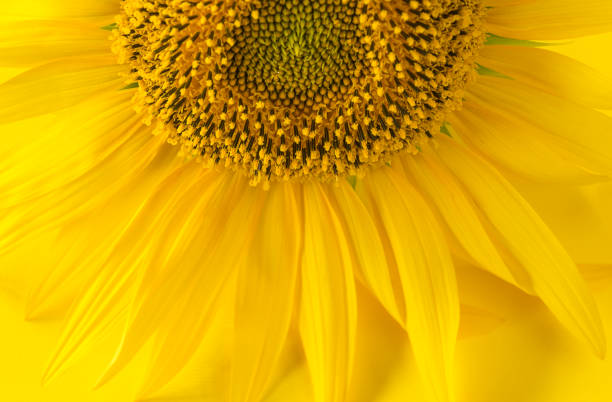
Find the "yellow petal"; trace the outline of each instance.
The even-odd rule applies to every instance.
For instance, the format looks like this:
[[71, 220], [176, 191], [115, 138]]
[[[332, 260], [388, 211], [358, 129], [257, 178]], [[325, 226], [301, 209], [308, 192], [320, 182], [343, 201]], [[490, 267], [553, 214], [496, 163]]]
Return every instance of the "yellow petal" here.
[[485, 66], [535, 88], [553, 95], [594, 108], [605, 109], [612, 109], [612, 78], [586, 65], [566, 56], [547, 50], [538, 48], [507, 46], [485, 46], [480, 52], [481, 63]]
[[537, 133], [537, 139], [560, 155], [590, 171], [604, 175], [612, 176], [612, 136], [601, 134], [612, 131], [612, 118], [594, 110], [530, 88], [525, 85], [515, 81], [484, 77], [479, 77], [478, 81], [469, 88], [468, 101], [477, 103], [484, 109], [496, 110], [508, 119], [522, 121], [539, 129], [530, 133]]
[[63, 109], [85, 100], [95, 94], [113, 87], [120, 88], [121, 80], [118, 74], [125, 68], [118, 65], [112, 55], [108, 56], [94, 56], [53, 61], [25, 72], [0, 85], [0, 123], [4, 123], [53, 112]]
[[569, 41], [555, 44], [555, 46], [549, 49], [584, 63], [600, 72], [605, 74], [609, 77], [612, 76], [612, 55], [608, 52], [602, 52], [601, 49], [608, 48], [612, 40], [612, 32], [608, 32], [602, 34], [579, 38]]
[[110, 54], [109, 32], [101, 29], [103, 22], [99, 21], [47, 21], [43, 20], [11, 21], [4, 22], [0, 20], [0, 51], [3, 55], [0, 65], [13, 67], [24, 66], [31, 66], [45, 61], [77, 56], [100, 54]]
[[302, 246], [302, 228], [300, 204], [292, 186], [288, 184], [277, 184], [272, 186], [265, 204], [261, 223], [258, 227], [247, 261], [243, 264], [239, 272], [236, 307], [231, 392], [230, 402], [256, 402], [261, 400], [275, 368], [287, 337], [294, 307], [295, 292], [298, 268]]
[[612, 186], [612, 182], [600, 183], [592, 185], [576, 187], [548, 185], [515, 179], [513, 184], [560, 240], [574, 261], [579, 264], [612, 264], [612, 249], [609, 245], [612, 238]]
[[555, 146], [554, 141], [546, 141], [550, 136], [546, 131], [515, 116], [510, 116], [492, 108], [474, 102], [466, 101], [462, 110], [450, 116], [449, 120], [457, 135], [469, 146], [497, 164], [534, 181], [556, 183], [568, 185], [587, 184], [610, 180], [607, 176], [595, 173], [584, 168], [590, 162], [576, 156], [572, 158], [568, 157], [575, 149], [566, 147]]
[[[142, 372], [147, 366], [146, 356], [139, 357], [123, 374], [116, 382], [94, 393], [91, 389], [96, 370], [104, 366], [108, 353], [112, 353], [113, 342], [120, 333], [121, 327], [116, 328], [105, 334], [106, 338], [96, 343], [94, 351], [78, 362], [78, 366], [68, 372], [52, 384], [43, 387], [41, 383], [41, 372], [49, 353], [60, 334], [61, 328], [57, 320], [48, 320], [29, 322], [24, 321], [20, 309], [11, 302], [12, 297], [5, 292], [0, 292], [0, 318], [3, 330], [0, 336], [0, 352], [3, 364], [0, 365], [0, 382], [2, 389], [2, 400], [30, 402], [46, 401], [51, 402], [87, 402], [100, 401], [132, 402], [136, 384], [141, 380]], [[38, 261], [40, 262], [41, 254], [36, 250]]]
[[[14, 198], [18, 204], [36, 198], [62, 187], [88, 173], [111, 155], [129, 142], [130, 138], [144, 131], [150, 135], [139, 116], [130, 109], [130, 95], [117, 92], [106, 96], [97, 97], [94, 102], [80, 105], [69, 109], [59, 114], [61, 120], [45, 129], [33, 130], [27, 133], [30, 141], [24, 144], [15, 144], [12, 148], [13, 152], [0, 160], [0, 169], [4, 173], [0, 181], [0, 189], [4, 206], [8, 206]], [[16, 134], [8, 131], [6, 137]]]
[[[239, 205], [243, 181], [238, 187], [236, 177], [225, 175], [219, 183], [215, 177], [217, 173], [211, 172], [196, 180], [181, 197], [168, 216], [168, 226], [153, 225], [166, 242], [160, 242], [150, 252], [153, 256], [140, 277], [135, 279], [138, 287], [131, 300], [130, 313], [121, 345], [107, 370], [97, 384], [103, 385], [128, 363], [157, 329], [161, 327], [161, 342], [174, 351], [170, 360], [162, 363], [163, 357], [169, 356], [159, 349], [141, 393], [147, 395], [163, 385], [177, 373], [200, 343], [210, 321], [209, 309], [232, 273], [240, 253], [228, 251], [228, 246], [233, 240], [240, 249], [250, 226], [245, 224], [238, 225], [239, 219], [232, 217], [232, 209], [241, 217], [259, 204], [246, 202], [246, 196]], [[191, 317], [190, 322], [181, 322], [183, 315]], [[185, 342], [180, 345], [175, 342], [183, 338]], [[202, 307], [196, 311], [192, 310], [197, 305]], [[170, 187], [166, 192], [177, 192]], [[185, 334], [182, 330], [189, 331], [189, 337]], [[235, 228], [228, 223], [237, 224]]]
[[402, 325], [404, 324], [405, 311], [402, 299], [398, 296], [402, 292], [394, 289], [394, 285], [389, 271], [384, 249], [375, 224], [370, 214], [357, 195], [354, 189], [345, 181], [341, 181], [338, 186], [333, 188], [334, 193], [347, 225], [348, 231], [352, 240], [359, 265], [361, 274], [369, 287], [389, 313], [394, 318]]
[[411, 368], [411, 373], [404, 373], [403, 391], [406, 398], [400, 398], [395, 400], [412, 400], [422, 402], [430, 402], [431, 400], [422, 395], [422, 392], [415, 393], [415, 387], [420, 390], [424, 388], [414, 363], [409, 340], [404, 329], [393, 320], [373, 294], [358, 283], [357, 294], [359, 310], [355, 362], [351, 390], [347, 400], [353, 402], [362, 402], [379, 401], [388, 386], [389, 380], [397, 371], [397, 366], [407, 361]]
[[379, 214], [391, 244], [403, 290], [406, 309], [406, 329], [410, 338], [417, 365], [429, 388], [438, 401], [454, 401], [453, 380], [453, 368], [454, 350], [458, 328], [459, 308], [454, 270], [444, 237], [429, 207], [401, 173], [395, 170], [402, 167], [397, 160], [394, 169], [381, 168], [372, 172], [364, 179], [364, 183]]
[[313, 384], [315, 402], [341, 402], [345, 400], [351, 377], [355, 344], [356, 320], [356, 299], [351, 257], [345, 233], [324, 189], [317, 183], [310, 183], [304, 186], [305, 224], [304, 253], [302, 263], [302, 294], [300, 324], [300, 330]]
[[[154, 232], [169, 223], [170, 213], [178, 198], [186, 192], [182, 191], [160, 191], [149, 199], [131, 224], [115, 242], [112, 251], [99, 267], [91, 267], [94, 280], [82, 293], [69, 313], [62, 336], [43, 376], [43, 380], [47, 382], [72, 361], [75, 354], [92, 340], [93, 336], [107, 324], [126, 312], [130, 294], [139, 276], [139, 270], [146, 269], [152, 254], [146, 250], [148, 242], [156, 244], [163, 233]], [[187, 184], [192, 177], [191, 171], [183, 169], [176, 172], [160, 185], [166, 187], [172, 188], [172, 184], [178, 183]]]
[[438, 152], [449, 168], [471, 193], [475, 201], [505, 241], [506, 245], [525, 268], [531, 279], [534, 291], [565, 326], [576, 334], [589, 341], [598, 355], [603, 356], [607, 347], [599, 313], [591, 295], [572, 260], [548, 228], [514, 188], [486, 161], [450, 139], [442, 139]]
[[130, 138], [119, 152], [115, 152], [98, 164], [96, 168], [58, 189], [33, 200], [28, 200], [5, 208], [0, 205], [11, 219], [0, 224], [0, 252], [10, 248], [23, 239], [36, 233], [59, 226], [104, 206], [105, 202], [121, 191], [127, 191], [134, 180], [154, 180], [159, 172], [157, 168], [169, 165], [168, 154], [161, 148], [163, 139], [151, 135], [147, 130]]
[[492, 8], [488, 12], [486, 18], [486, 31], [502, 36], [518, 39], [563, 39], [589, 35], [612, 30], [612, 3], [607, 0], [583, 0], [579, 2], [574, 0], [529, 0], [527, 1], [511, 1], [507, 4]]
[[591, 288], [595, 289], [596, 291], [600, 291], [609, 290], [612, 286], [612, 264], [581, 264], [578, 266], [582, 275], [589, 284]]
[[[506, 322], [496, 330], [482, 336], [467, 339], [458, 344], [458, 370], [463, 388], [463, 400], [473, 402], [537, 402], [548, 401], [571, 402], [579, 401], [598, 402], [605, 402], [612, 399], [612, 388], [608, 379], [612, 376], [612, 360], [601, 361], [591, 354], [586, 353], [582, 345], [576, 343], [571, 335], [554, 320], [550, 320], [545, 309], [537, 306], [530, 306], [520, 314]], [[608, 326], [612, 323], [612, 294], [608, 291], [600, 295], [597, 300], [602, 309], [602, 317]]]
[[464, 191], [453, 177], [441, 165], [440, 161], [430, 152], [423, 152], [418, 156], [410, 156], [403, 159], [404, 165], [420, 188], [429, 194], [429, 199], [437, 207], [457, 239], [473, 259], [483, 268], [510, 283], [516, 284], [516, 282], [491, 241], [477, 214], [473, 201], [467, 197]]
[[459, 338], [466, 338], [481, 335], [487, 333], [500, 326], [505, 320], [503, 317], [492, 312], [484, 309], [466, 304], [461, 304], [461, 321], [459, 331]]
[[111, 201], [111, 208], [62, 228], [57, 237], [61, 241], [60, 246], [69, 241], [69, 247], [57, 251], [62, 255], [57, 257], [57, 262], [51, 263], [49, 267], [40, 267], [48, 269], [46, 273], [33, 287], [28, 298], [26, 306], [26, 319], [32, 319], [49, 318], [47, 314], [61, 311], [62, 315], [68, 308], [73, 300], [82, 293], [82, 289], [94, 282], [96, 275], [101, 267], [106, 261], [116, 239], [127, 225], [137, 207], [147, 197], [141, 193], [149, 193], [146, 185], [144, 188], [134, 188], [135, 192], [140, 193], [136, 197], [126, 196]]
[[76, 18], [100, 16], [107, 16], [111, 18], [115, 15], [119, 13], [119, 3], [115, 0], [78, 1], [72, 0], [26, 0], [18, 2], [10, 2], [3, 5], [3, 16], [16, 16], [32, 18]]

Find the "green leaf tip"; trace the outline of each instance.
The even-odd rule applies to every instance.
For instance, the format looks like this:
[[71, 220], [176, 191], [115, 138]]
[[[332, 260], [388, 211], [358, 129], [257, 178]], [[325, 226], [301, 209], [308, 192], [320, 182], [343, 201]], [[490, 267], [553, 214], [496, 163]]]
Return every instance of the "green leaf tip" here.
[[537, 47], [541, 47], [553, 45], [549, 43], [526, 40], [507, 38], [500, 36], [494, 34], [488, 33], [484, 44], [488, 46], [502, 45], [509, 46]]
[[508, 79], [512, 80], [513, 78], [506, 75], [498, 72], [487, 67], [481, 65], [477, 63], [477, 72], [479, 75], [488, 76], [499, 78]]
[[127, 90], [132, 89], [140, 87], [139, 86], [138, 82], [133, 82], [120, 89], [121, 90]]
[[117, 29], [118, 27], [117, 23], [113, 23], [102, 27], [100, 28], [107, 31], [111, 31]]
[[452, 135], [449, 129], [449, 124], [448, 122], [444, 122], [441, 126], [440, 128], [440, 132], [445, 135], [452, 138]]

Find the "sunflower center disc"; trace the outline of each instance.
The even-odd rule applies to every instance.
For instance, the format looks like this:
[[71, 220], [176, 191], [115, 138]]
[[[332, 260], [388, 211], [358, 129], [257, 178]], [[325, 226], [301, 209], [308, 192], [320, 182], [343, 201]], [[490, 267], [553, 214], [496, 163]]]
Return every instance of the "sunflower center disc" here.
[[334, 5], [332, 1], [326, 2], [281, 1], [267, 0], [253, 6], [249, 19], [242, 25], [231, 32], [234, 45], [226, 49], [231, 63], [227, 70], [228, 84], [251, 96], [255, 101], [259, 97], [267, 100], [276, 107], [291, 107], [305, 113], [316, 107], [329, 106], [339, 102], [348, 91], [355, 76], [361, 74], [364, 51], [359, 42], [361, 35], [356, 17], [357, 0], [351, 0]]
[[185, 151], [209, 163], [222, 163], [249, 176], [253, 184], [274, 180], [312, 177], [325, 181], [343, 175], [359, 175], [368, 166], [384, 163], [399, 151], [417, 152], [420, 143], [437, 132], [447, 113], [460, 105], [463, 89], [474, 73], [474, 57], [483, 40], [481, 25], [482, 8], [478, 0], [228, 0], [222, 1], [124, 0], [114, 47], [122, 62], [130, 65], [130, 77], [140, 85], [135, 104], [146, 112], [147, 120], [157, 122], [156, 130]]

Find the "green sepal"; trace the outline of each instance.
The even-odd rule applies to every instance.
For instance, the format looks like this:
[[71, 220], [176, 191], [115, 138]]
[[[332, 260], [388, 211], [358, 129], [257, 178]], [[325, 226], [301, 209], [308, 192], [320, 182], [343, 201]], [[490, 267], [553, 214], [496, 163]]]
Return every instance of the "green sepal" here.
[[111, 31], [117, 29], [118, 27], [117, 23], [113, 23], [102, 27], [100, 28], [107, 31]]
[[452, 138], [452, 135], [449, 129], [450, 124], [448, 122], [444, 122], [441, 126], [440, 128], [440, 132], [445, 135]]
[[127, 90], [132, 89], [140, 87], [139, 86], [138, 82], [133, 82], [120, 89], [121, 90]]
[[481, 65], [477, 63], [477, 72], [479, 75], [488, 76], [499, 78], [508, 79], [513, 80], [513, 78], [506, 75], [498, 72], [487, 67]]
[[543, 47], [552, 45], [551, 43], [539, 42], [534, 41], [526, 40], [515, 39], [502, 37], [494, 34], [488, 33], [484, 44], [488, 46], [501, 45], [512, 46], [535, 47]]
[[348, 176], [346, 179], [353, 189], [357, 188], [356, 187], [357, 181], [357, 177], [355, 176]]
[[457, 133], [455, 129], [453, 127], [450, 122], [444, 122], [441, 127], [440, 130], [441, 133], [448, 136], [449, 137], [455, 139], [459, 139], [460, 137]]

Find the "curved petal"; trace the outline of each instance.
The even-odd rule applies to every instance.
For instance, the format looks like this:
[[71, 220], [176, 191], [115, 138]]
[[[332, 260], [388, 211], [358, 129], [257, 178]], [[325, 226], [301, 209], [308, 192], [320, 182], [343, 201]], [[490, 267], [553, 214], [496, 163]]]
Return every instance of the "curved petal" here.
[[559, 239], [573, 259], [579, 264], [612, 264], [612, 248], [609, 247], [612, 234], [612, 182], [600, 183], [594, 185], [575, 187], [537, 183], [513, 177], [512, 183]]
[[466, 101], [462, 110], [453, 114], [448, 119], [455, 131], [455, 135], [461, 138], [463, 142], [497, 164], [531, 180], [543, 183], [556, 183], [568, 185], [588, 184], [610, 180], [609, 177], [587, 169], [582, 166], [589, 166], [589, 161], [575, 155], [568, 157], [574, 150], [570, 145], [560, 146], [549, 140], [550, 135], [544, 130], [517, 117], [502, 113], [490, 106], [486, 107], [482, 104]]
[[529, 132], [536, 135], [537, 139], [568, 160], [594, 173], [612, 177], [612, 134], [612, 118], [594, 110], [531, 88], [524, 84], [514, 81], [481, 76], [469, 89], [468, 101], [476, 103], [486, 110], [491, 110], [503, 115], [506, 121], [523, 123], [521, 127], [533, 126], [538, 129]]
[[65, 21], [43, 20], [9, 21], [0, 21], [0, 51], [3, 56], [0, 60], [0, 66], [16, 67], [25, 66], [30, 66], [50, 60], [71, 57], [98, 54], [111, 54], [108, 31], [100, 29], [102, 23], [98, 21]]
[[531, 279], [533, 288], [540, 298], [566, 327], [589, 342], [599, 356], [605, 355], [606, 343], [604, 332], [597, 307], [584, 281], [573, 262], [553, 234], [516, 190], [486, 161], [450, 139], [442, 139], [438, 153], [448, 167], [470, 192], [475, 201], [497, 230], [513, 254], [524, 266]]
[[0, 85], [0, 123], [10, 122], [35, 116], [58, 111], [78, 103], [97, 93], [115, 87], [119, 90], [121, 83], [121, 78], [118, 74], [126, 68], [117, 64], [112, 55], [107, 56], [93, 56], [58, 60], [36, 67], [21, 74]]
[[393, 318], [402, 325], [404, 324], [405, 310], [400, 295], [401, 291], [395, 288], [388, 266], [383, 246], [375, 224], [372, 218], [355, 191], [347, 182], [341, 181], [338, 186], [333, 188], [334, 194], [346, 223], [362, 275], [365, 282]]
[[556, 44], [551, 50], [572, 58], [593, 68], [609, 77], [612, 76], [612, 65], [609, 53], [601, 51], [601, 49], [607, 49], [612, 41], [612, 31], [602, 34], [579, 38], [566, 42]]
[[476, 208], [472, 200], [468, 198], [464, 191], [453, 177], [440, 166], [440, 162], [435, 160], [435, 156], [427, 152], [423, 152], [419, 155], [411, 156], [403, 159], [406, 168], [420, 188], [429, 194], [429, 198], [437, 207], [457, 239], [476, 262], [483, 268], [489, 271], [498, 277], [512, 284], [516, 284], [516, 282], [491, 241], [477, 214]]
[[175, 217], [170, 213], [185, 193], [194, 177], [194, 170], [180, 169], [169, 176], [159, 187], [165, 189], [182, 184], [188, 187], [177, 191], [158, 191], [147, 200], [118, 239], [115, 239], [112, 249], [99, 267], [91, 267], [94, 271], [94, 281], [86, 287], [69, 312], [63, 333], [43, 375], [43, 381], [48, 382], [71, 361], [76, 352], [82, 349], [82, 345], [91, 341], [92, 336], [117, 315], [127, 309], [129, 293], [138, 279], [140, 270], [145, 269], [150, 261], [150, 254], [145, 244], [156, 244], [161, 241], [160, 234], [154, 231], [170, 224], [169, 219]]
[[[604, 402], [612, 399], [612, 388], [608, 380], [612, 375], [612, 360], [601, 361], [591, 354], [585, 352], [583, 345], [577, 344], [571, 335], [560, 326], [558, 322], [548, 319], [545, 309], [534, 306], [529, 306], [496, 330], [482, 336], [467, 339], [458, 344], [458, 366], [460, 374], [460, 380], [464, 387], [463, 400], [473, 402], [487, 402], [491, 401], [506, 402], [577, 401]], [[602, 307], [602, 316], [607, 326], [612, 325], [612, 294], [608, 291], [599, 295], [597, 302]]]
[[508, 46], [486, 46], [481, 49], [480, 54], [481, 63], [485, 66], [544, 92], [594, 108], [605, 109], [612, 109], [612, 78], [574, 59], [549, 50], [537, 48]]
[[239, 273], [235, 319], [234, 343], [230, 402], [255, 402], [260, 401], [267, 387], [287, 338], [293, 312], [298, 269], [302, 248], [302, 231], [301, 206], [298, 202], [294, 188], [289, 184], [273, 184], [265, 203], [261, 223], [257, 228], [254, 241], [248, 254], [248, 260], [242, 266]]
[[528, 0], [524, 1], [511, 1], [490, 9], [486, 17], [486, 31], [502, 36], [520, 39], [563, 39], [589, 35], [612, 30], [612, 3], [607, 0], [583, 0], [579, 2], [574, 0]]
[[104, 205], [111, 197], [123, 191], [128, 191], [134, 180], [150, 180], [156, 177], [160, 166], [168, 166], [175, 155], [164, 152], [162, 138], [152, 136], [149, 131], [144, 131], [128, 139], [118, 152], [112, 154], [87, 173], [53, 191], [31, 200], [7, 207], [0, 206], [8, 218], [0, 227], [0, 253], [8, 250], [24, 238], [71, 221]]
[[305, 223], [304, 252], [302, 263], [302, 294], [300, 318], [300, 332], [313, 383], [315, 402], [341, 402], [345, 400], [350, 382], [354, 355], [357, 315], [352, 262], [346, 235], [324, 189], [317, 183], [309, 183], [304, 186]]
[[[150, 136], [150, 130], [141, 122], [141, 118], [130, 108], [130, 95], [117, 92], [96, 97], [90, 101], [68, 109], [58, 115], [57, 123], [37, 130], [24, 127], [23, 130], [33, 130], [27, 133], [30, 141], [12, 147], [12, 152], [0, 160], [0, 170], [4, 173], [0, 179], [0, 191], [3, 207], [25, 203], [56, 190], [85, 175], [110, 156], [119, 150], [134, 137], [142, 135]], [[1, 137], [8, 137], [15, 134], [8, 131]]]
[[106, 16], [112, 17], [118, 13], [120, 3], [115, 0], [77, 1], [71, 0], [24, 0], [17, 2], [9, 2], [3, 5], [3, 15], [11, 17], [15, 16], [31, 18], [75, 18]]
[[417, 365], [431, 391], [438, 401], [454, 401], [453, 371], [454, 348], [457, 336], [459, 317], [459, 306], [453, 264], [442, 233], [429, 207], [417, 192], [396, 169], [401, 168], [401, 163], [395, 168], [382, 168], [371, 172], [364, 180], [366, 191], [372, 199], [373, 208], [377, 210], [392, 247], [402, 287], [406, 310], [406, 322], [405, 326], [411, 341]]
[[[121, 328], [112, 328], [104, 334], [105, 339], [98, 339], [93, 353], [89, 353], [86, 359], [82, 359], [74, 370], [70, 370], [50, 386], [42, 386], [40, 379], [41, 369], [45, 364], [49, 352], [60, 333], [61, 329], [56, 320], [49, 320], [30, 322], [24, 321], [21, 310], [10, 303], [8, 295], [0, 291], [0, 318], [3, 328], [0, 338], [0, 352], [3, 362], [0, 366], [0, 383], [2, 387], [2, 399], [12, 401], [100, 401], [133, 402], [134, 385], [138, 383], [147, 364], [147, 360], [139, 357], [133, 366], [129, 367], [117, 381], [104, 389], [95, 392], [91, 391], [92, 374], [104, 364], [108, 353], [112, 353], [113, 343]], [[36, 256], [40, 261], [40, 254]]]
[[[210, 308], [234, 269], [242, 252], [228, 253], [229, 246], [234, 240], [239, 250], [244, 248], [251, 225], [251, 209], [259, 205], [250, 192], [242, 193], [245, 183], [230, 175], [223, 176], [220, 182], [210, 182], [210, 177], [218, 176], [213, 172], [195, 181], [187, 194], [183, 196], [171, 215], [169, 226], [157, 228], [165, 241], [149, 252], [152, 256], [151, 261], [136, 281], [138, 287], [131, 298], [130, 313], [122, 341], [113, 360], [99, 381], [98, 386], [106, 382], [125, 366], [156, 331], [160, 330], [161, 343], [173, 349], [175, 353], [169, 361], [163, 362], [161, 356], [169, 357], [159, 348], [141, 393], [148, 394], [164, 384], [175, 375], [191, 356], [190, 351], [199, 345], [210, 321]], [[186, 327], [190, 332], [184, 343], [179, 346], [171, 333], [182, 332]], [[183, 314], [193, 317], [190, 321], [179, 324]], [[202, 307], [196, 311], [190, 309], [198, 303]], [[225, 226], [228, 222], [236, 225], [235, 230], [231, 225]], [[193, 199], [198, 199], [194, 206]]]

